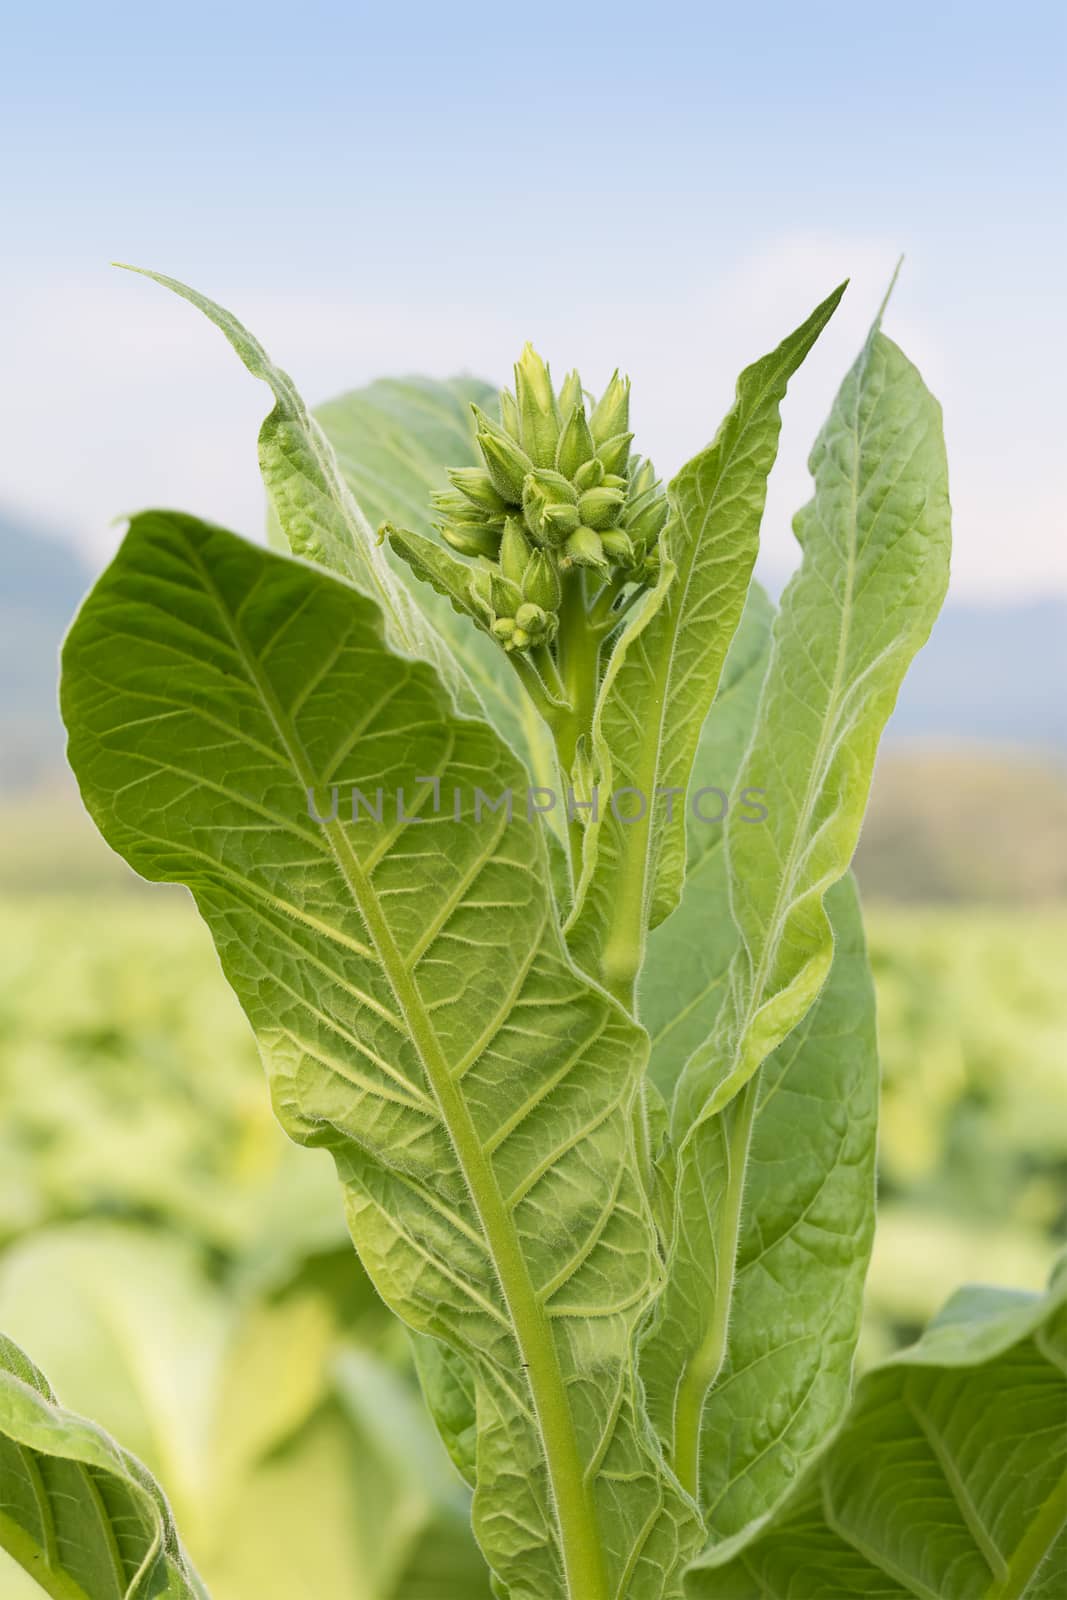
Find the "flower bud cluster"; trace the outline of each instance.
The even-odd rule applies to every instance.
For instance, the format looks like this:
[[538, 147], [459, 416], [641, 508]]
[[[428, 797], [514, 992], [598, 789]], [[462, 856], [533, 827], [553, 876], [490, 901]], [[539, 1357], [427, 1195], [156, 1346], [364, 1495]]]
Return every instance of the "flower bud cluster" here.
[[544, 361], [528, 344], [515, 368], [515, 390], [502, 392], [499, 423], [475, 405], [478, 446], [484, 465], [450, 471], [452, 489], [433, 497], [441, 536], [457, 552], [480, 560], [470, 594], [493, 634], [509, 651], [551, 642], [557, 631], [561, 581], [570, 569], [581, 568], [642, 586], [654, 579], [658, 562], [657, 543], [667, 517], [667, 501], [650, 463], [632, 455], [629, 423], [629, 383], [616, 372], [601, 398], [590, 407], [577, 372], [570, 373], [557, 394]]

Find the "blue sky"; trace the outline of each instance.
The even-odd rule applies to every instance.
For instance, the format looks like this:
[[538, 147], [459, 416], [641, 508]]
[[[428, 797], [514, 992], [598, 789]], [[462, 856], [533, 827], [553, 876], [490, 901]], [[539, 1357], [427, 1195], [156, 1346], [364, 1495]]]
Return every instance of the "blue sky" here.
[[102, 555], [116, 538], [109, 519], [148, 501], [178, 503], [253, 531], [261, 518], [253, 435], [265, 402], [211, 330], [156, 288], [108, 269], [116, 256], [180, 275], [234, 307], [314, 400], [383, 372], [475, 370], [502, 379], [522, 339], [533, 336], [560, 370], [577, 360], [595, 387], [617, 361], [633, 373], [640, 437], [667, 470], [714, 432], [739, 366], [773, 342], [843, 275], [854, 279], [839, 321], [795, 386], [765, 528], [771, 566], [791, 562], [790, 513], [806, 495], [805, 453], [901, 249], [908, 259], [887, 327], [910, 350], [945, 404], [957, 512], [956, 590], [977, 597], [1067, 589], [1063, 485], [1064, 8], [1047, 4], [770, 4], [528, 6], [57, 5], [12, 11], [5, 24], [0, 183], [6, 237], [0, 275], [11, 317], [0, 345], [7, 380], [0, 404], [0, 501], [41, 517]]

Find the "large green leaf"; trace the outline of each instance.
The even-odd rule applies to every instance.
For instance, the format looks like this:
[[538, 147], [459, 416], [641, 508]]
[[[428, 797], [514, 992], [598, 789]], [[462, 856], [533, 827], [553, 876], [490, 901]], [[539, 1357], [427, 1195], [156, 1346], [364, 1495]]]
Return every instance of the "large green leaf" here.
[[[678, 1563], [694, 1532], [687, 1505], [670, 1483], [635, 1399], [633, 1334], [660, 1282], [656, 1240], [632, 1146], [633, 1108], [648, 1047], [641, 1030], [570, 965], [556, 925], [543, 832], [519, 812], [475, 817], [471, 789], [523, 791], [523, 769], [488, 726], [456, 715], [430, 668], [390, 653], [373, 603], [326, 573], [257, 548], [187, 516], [153, 512], [135, 519], [120, 551], [84, 606], [65, 644], [63, 698], [72, 763], [89, 809], [110, 843], [146, 878], [186, 881], [212, 931], [224, 969], [256, 1029], [280, 1119], [293, 1137], [335, 1155], [360, 1256], [383, 1297], [414, 1329], [442, 1339], [473, 1364], [479, 1420], [475, 1533], [512, 1600], [641, 1598], [678, 1593]], [[381, 819], [310, 821], [308, 791], [326, 808], [329, 786], [389, 794]], [[432, 779], [441, 782], [442, 809], [434, 812]], [[406, 812], [391, 808], [404, 787]]]
[[[645, 616], [628, 629], [613, 652], [595, 714], [594, 742], [605, 804], [586, 834], [585, 853], [595, 864], [569, 934], [571, 945], [584, 967], [625, 992], [640, 969], [646, 929], [659, 923], [679, 901], [684, 876], [687, 787], [701, 729], [714, 698], [727, 650], [740, 619], [757, 551], [768, 477], [777, 454], [781, 405], [789, 381], [828, 322], [844, 290], [843, 284], [770, 354], [741, 372], [734, 404], [711, 444], [681, 469], [669, 486], [671, 514], [664, 538], [675, 572], [664, 592], [645, 601]], [[624, 789], [636, 791], [614, 811], [605, 798]]]
[[[758, 1068], [803, 1019], [827, 979], [835, 937], [823, 897], [847, 870], [856, 843], [880, 735], [909, 662], [928, 634], [943, 598], [948, 576], [949, 510], [940, 411], [915, 369], [876, 326], [837, 399], [812, 456], [817, 494], [796, 521], [805, 559], [782, 600], [752, 743], [742, 764], [737, 787], [761, 790], [769, 815], [759, 826], [728, 817], [726, 841], [730, 905], [740, 935], [710, 1036], [690, 1058], [678, 1083], [671, 1114], [677, 1147], [674, 1238], [667, 1286], [657, 1306], [658, 1329], [645, 1354], [669, 1406], [656, 1420], [684, 1483], [696, 1485], [703, 1405], [721, 1367], [724, 1325], [730, 1309], [730, 1264], [741, 1213], [737, 1192], [762, 1094]], [[719, 1189], [709, 1180], [728, 1154], [733, 1183]]]
[[1052, 1600], [1067, 1589], [1067, 1274], [1042, 1297], [988, 1289], [962, 1290], [917, 1344], [862, 1379], [852, 1410], [841, 1433], [762, 1536], [726, 1566], [715, 1567], [716, 1551], [709, 1552], [687, 1588], [699, 1600], [854, 1600], [872, 1596], [882, 1600]]
[[144, 1467], [94, 1423], [61, 1408], [46, 1378], [11, 1340], [0, 1334], [0, 1544], [54, 1600], [206, 1600], [206, 1594], [181, 1548], [164, 1495]]

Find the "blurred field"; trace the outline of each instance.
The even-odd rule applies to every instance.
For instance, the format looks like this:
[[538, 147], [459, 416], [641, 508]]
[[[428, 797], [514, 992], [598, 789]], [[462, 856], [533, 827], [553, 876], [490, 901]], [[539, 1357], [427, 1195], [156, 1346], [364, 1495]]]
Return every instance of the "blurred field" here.
[[[136, 884], [79, 821], [57, 834], [56, 813], [26, 805], [6, 843], [7, 893], [0, 897], [0, 1326], [34, 1353], [66, 1403], [96, 1416], [160, 1476], [215, 1600], [489, 1600], [466, 1524], [466, 1497], [418, 1406], [406, 1342], [370, 1289], [347, 1242], [329, 1159], [289, 1145], [274, 1123], [255, 1047], [186, 894]], [[860, 1358], [868, 1362], [909, 1339], [961, 1281], [1041, 1286], [1067, 1215], [1067, 908], [1062, 905], [908, 906], [871, 903], [866, 912], [879, 1001], [884, 1087], [880, 1159], [881, 1209]], [[2, 1600], [29, 1600], [40, 1591], [0, 1562]]]
[[[182, 892], [147, 890], [134, 894], [8, 896], [0, 909], [0, 1243], [9, 1243], [52, 1223], [88, 1217], [130, 1218], [188, 1236], [219, 1261], [261, 1262], [339, 1240], [341, 1230], [327, 1158], [292, 1148], [274, 1124], [254, 1045], [190, 902]], [[1067, 910], [1061, 909], [868, 907], [869, 937], [878, 990], [883, 1072], [880, 1236], [871, 1288], [871, 1338], [879, 1344], [908, 1338], [958, 1280], [976, 1276], [1039, 1286], [1067, 1208]]]

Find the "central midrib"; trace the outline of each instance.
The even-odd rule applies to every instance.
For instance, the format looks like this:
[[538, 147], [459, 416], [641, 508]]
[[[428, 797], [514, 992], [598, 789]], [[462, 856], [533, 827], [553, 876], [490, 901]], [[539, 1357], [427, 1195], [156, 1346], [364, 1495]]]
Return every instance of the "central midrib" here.
[[412, 977], [394, 941], [371, 886], [366, 882], [342, 826], [333, 822], [328, 829], [336, 859], [360, 911], [421, 1060], [481, 1224], [508, 1310], [529, 1382], [558, 1524], [569, 1594], [576, 1600], [608, 1600], [600, 1543], [554, 1338], [530, 1277], [522, 1247], [492, 1167]]
[[691, 1496], [699, 1502], [699, 1467], [702, 1417], [708, 1393], [718, 1377], [725, 1357], [749, 1150], [758, 1100], [759, 1073], [752, 1077], [736, 1099], [735, 1124], [728, 1138], [729, 1171], [719, 1227], [715, 1300], [712, 1318], [702, 1341], [683, 1370], [675, 1393], [673, 1464], [678, 1477]]
[[[598, 1531], [553, 1335], [536, 1294], [512, 1217], [508, 1211], [491, 1165], [412, 976], [394, 940], [376, 896], [341, 825], [335, 821], [323, 826], [339, 871], [365, 923], [395, 997], [410, 1030], [477, 1213], [503, 1293], [527, 1375], [553, 1500], [568, 1592], [572, 1600], [609, 1600]], [[313, 786], [315, 776], [301, 740], [227, 608], [197, 550], [189, 553], [262, 700], [303, 790]]]

